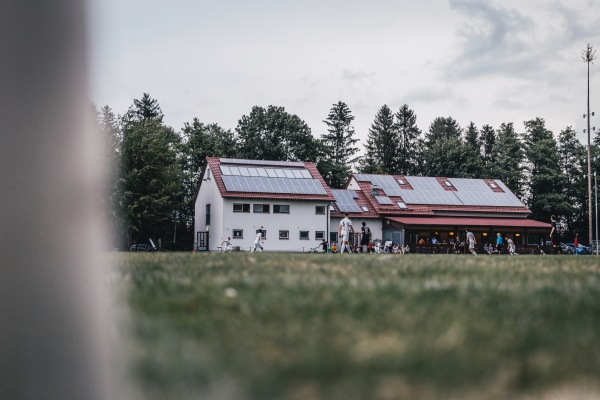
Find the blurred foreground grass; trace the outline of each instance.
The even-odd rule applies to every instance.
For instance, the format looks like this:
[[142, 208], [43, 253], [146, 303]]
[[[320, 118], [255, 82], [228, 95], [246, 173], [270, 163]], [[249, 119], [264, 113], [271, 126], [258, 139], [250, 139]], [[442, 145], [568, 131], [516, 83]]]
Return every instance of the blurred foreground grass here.
[[144, 398], [159, 399], [414, 399], [600, 398], [600, 259], [590, 256], [431, 256], [287, 254], [209, 254], [115, 254], [119, 268], [113, 283], [124, 285], [131, 321], [131, 369]]

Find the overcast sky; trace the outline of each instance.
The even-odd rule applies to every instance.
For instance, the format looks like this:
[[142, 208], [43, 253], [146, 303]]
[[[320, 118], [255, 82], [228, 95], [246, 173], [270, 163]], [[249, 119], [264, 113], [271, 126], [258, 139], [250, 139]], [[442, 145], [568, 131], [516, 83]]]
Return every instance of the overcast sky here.
[[[580, 55], [588, 42], [600, 51], [600, 0], [504, 0], [500, 1], [444, 0], [411, 1], [405, 0], [239, 0], [94, 0], [91, 11], [92, 73], [91, 100], [100, 106], [109, 105], [116, 114], [123, 114], [145, 91], [158, 101], [165, 115], [165, 122], [177, 130], [195, 117], [206, 123], [215, 123], [233, 131], [242, 115], [248, 115], [253, 106], [283, 106], [289, 113], [298, 115], [310, 126], [316, 138], [326, 131], [324, 120], [333, 104], [343, 100], [351, 109], [358, 138], [364, 143], [377, 111], [385, 103], [395, 112], [405, 103], [416, 112], [418, 126], [425, 132], [436, 117], [454, 117], [463, 128], [472, 120], [479, 128], [487, 123], [497, 129], [502, 122], [514, 122], [517, 131], [523, 131], [523, 121], [541, 116], [555, 135], [569, 125], [574, 127], [585, 144], [588, 138], [583, 133], [587, 94], [587, 68]], [[591, 108], [597, 114], [591, 121], [600, 128], [600, 59], [591, 66]]]

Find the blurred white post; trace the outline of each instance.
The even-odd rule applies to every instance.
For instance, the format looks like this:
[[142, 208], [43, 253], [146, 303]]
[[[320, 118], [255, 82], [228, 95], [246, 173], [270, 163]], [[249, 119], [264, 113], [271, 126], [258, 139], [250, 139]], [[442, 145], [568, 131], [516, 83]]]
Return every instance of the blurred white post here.
[[104, 242], [97, 218], [99, 214], [99, 170], [92, 136], [85, 123], [90, 113], [87, 93], [86, 38], [86, 5], [84, 0], [36, 1], [5, 0], [0, 3], [0, 320], [0, 399], [118, 399], [108, 392], [106, 303], [102, 289], [105, 280], [96, 249]]

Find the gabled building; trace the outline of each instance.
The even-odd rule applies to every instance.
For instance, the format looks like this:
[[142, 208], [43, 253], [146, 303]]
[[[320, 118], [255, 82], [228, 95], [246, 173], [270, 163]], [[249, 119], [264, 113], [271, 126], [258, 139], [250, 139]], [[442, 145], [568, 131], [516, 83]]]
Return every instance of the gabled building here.
[[529, 219], [530, 211], [501, 181], [492, 179], [476, 179], [360, 174], [352, 174], [347, 182], [346, 189], [338, 191], [332, 190], [336, 200], [331, 209], [331, 234], [332, 239], [344, 212], [349, 212], [356, 231], [360, 231], [361, 222], [366, 221], [372, 232], [372, 237], [402, 245], [416, 246], [421, 242], [430, 243], [434, 237], [441, 243], [452, 243], [458, 234], [464, 238], [465, 227], [473, 231], [479, 244], [495, 243], [496, 234], [500, 233], [506, 237], [511, 237], [516, 244], [522, 246], [543, 244], [550, 231], [550, 224]]
[[263, 228], [265, 237], [264, 248], [269, 251], [306, 251], [319, 245], [323, 239], [327, 240], [327, 233], [330, 229], [330, 205], [335, 199], [314, 164], [309, 162], [268, 161], [208, 157], [205, 166], [195, 204], [195, 227], [196, 239], [195, 249], [200, 250], [219, 250], [222, 241], [230, 237], [232, 246], [248, 251], [252, 246], [258, 229]]

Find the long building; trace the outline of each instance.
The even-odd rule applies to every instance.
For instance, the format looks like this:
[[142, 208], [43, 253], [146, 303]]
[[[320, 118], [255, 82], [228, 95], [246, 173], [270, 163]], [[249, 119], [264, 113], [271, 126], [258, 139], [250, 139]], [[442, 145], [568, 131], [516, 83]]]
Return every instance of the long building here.
[[208, 157], [195, 203], [196, 250], [218, 250], [223, 240], [230, 238], [233, 246], [246, 250], [251, 248], [258, 228], [265, 230], [265, 249], [271, 251], [306, 251], [316, 248], [324, 240], [334, 243], [338, 242], [337, 228], [345, 212], [349, 213], [356, 231], [355, 242], [359, 241], [360, 226], [364, 221], [372, 232], [372, 239], [408, 246], [415, 252], [449, 252], [457, 237], [464, 237], [465, 227], [474, 232], [479, 245], [494, 243], [497, 232], [510, 238], [521, 248], [543, 245], [550, 231], [550, 224], [529, 219], [531, 213], [526, 205], [499, 180], [364, 174], [351, 174], [344, 189], [329, 189], [313, 163], [235, 159]]

